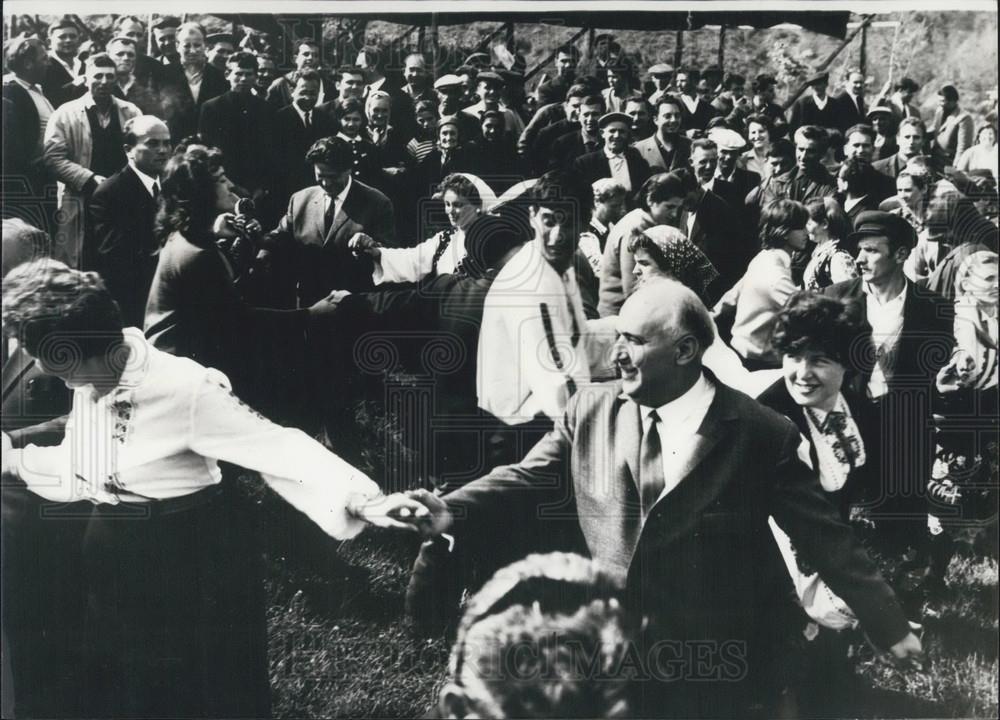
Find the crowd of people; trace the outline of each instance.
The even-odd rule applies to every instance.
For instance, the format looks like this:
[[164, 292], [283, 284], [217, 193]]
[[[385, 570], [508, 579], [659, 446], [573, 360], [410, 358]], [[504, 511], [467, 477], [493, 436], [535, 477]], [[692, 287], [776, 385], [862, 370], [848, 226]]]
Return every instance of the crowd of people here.
[[[945, 588], [958, 530], [977, 527], [997, 551], [997, 119], [995, 103], [977, 127], [954, 84], [936, 88], [938, 107], [925, 119], [916, 103], [921, 87], [907, 77], [873, 96], [861, 71], [848, 69], [837, 93], [822, 70], [787, 110], [776, 103], [776, 77], [658, 63], [642, 69], [611, 35], [599, 35], [588, 58], [571, 44], [554, 51], [555, 73], [527, 91], [522, 68], [477, 52], [443, 73], [418, 52], [403, 56], [400, 72], [373, 46], [331, 71], [319, 39], [295, 40], [293, 68], [281, 75], [267, 36], [208, 32], [197, 22], [117, 16], [107, 47], [81, 46], [82, 28], [70, 17], [6, 43], [3, 94], [4, 716], [244, 717], [269, 715], [263, 588], [253, 507], [236, 489], [241, 468], [259, 473], [275, 492], [331, 538], [352, 538], [367, 524], [423, 534], [406, 597], [417, 631], [458, 633], [438, 712], [445, 717], [604, 716], [755, 717], [861, 713], [846, 647], [862, 633], [903, 667], [921, 662], [920, 603]], [[387, 399], [381, 380], [400, 371], [431, 381], [431, 398], [408, 442], [421, 458], [418, 478], [387, 461], [387, 477], [373, 480], [313, 438], [337, 439], [356, 399]], [[904, 592], [879, 572], [870, 551], [919, 571], [920, 585]], [[496, 573], [467, 603], [460, 622], [459, 598]]]

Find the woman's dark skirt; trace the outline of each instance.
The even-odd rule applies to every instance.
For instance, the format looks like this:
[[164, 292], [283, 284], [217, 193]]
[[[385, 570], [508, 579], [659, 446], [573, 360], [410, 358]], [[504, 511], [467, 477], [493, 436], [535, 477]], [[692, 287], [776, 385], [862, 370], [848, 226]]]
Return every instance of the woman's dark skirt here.
[[270, 714], [265, 610], [255, 512], [249, 502], [231, 487], [208, 489], [181, 503], [94, 507], [83, 538], [84, 569], [87, 577], [86, 615], [81, 715], [128, 717], [266, 717]]

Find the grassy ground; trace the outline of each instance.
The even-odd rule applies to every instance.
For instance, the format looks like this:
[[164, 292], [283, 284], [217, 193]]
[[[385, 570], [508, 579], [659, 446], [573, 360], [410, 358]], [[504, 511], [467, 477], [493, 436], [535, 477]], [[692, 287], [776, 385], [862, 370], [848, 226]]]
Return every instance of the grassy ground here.
[[[270, 494], [257, 489], [266, 521], [271, 683], [276, 717], [417, 717], [433, 704], [446, 671], [448, 649], [443, 640], [415, 640], [403, 616], [403, 596], [418, 542], [415, 537], [372, 530], [337, 547], [319, 535], [299, 534], [289, 539], [286, 532], [291, 517]], [[998, 717], [998, 562], [973, 553], [970, 544], [962, 544], [950, 567], [947, 592], [940, 599], [923, 603], [924, 643], [929, 658], [923, 671], [903, 673], [862, 647], [856, 672], [875, 688], [902, 693], [905, 699], [932, 702], [935, 717]], [[375, 477], [380, 477], [385, 455], [371, 450], [386, 447], [386, 430], [394, 424], [379, 413], [376, 404], [369, 401], [344, 414], [345, 425], [354, 424], [350, 434], [343, 433], [333, 447]], [[911, 587], [913, 580], [888, 563], [882, 565], [897, 587]]]

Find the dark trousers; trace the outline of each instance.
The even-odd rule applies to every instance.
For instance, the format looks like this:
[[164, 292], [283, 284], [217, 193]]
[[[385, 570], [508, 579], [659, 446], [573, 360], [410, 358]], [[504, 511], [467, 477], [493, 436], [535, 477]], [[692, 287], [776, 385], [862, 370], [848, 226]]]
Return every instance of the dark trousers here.
[[266, 627], [256, 528], [249, 503], [239, 499], [230, 487], [195, 506], [162, 514], [156, 506], [98, 506], [92, 511], [82, 544], [87, 586], [83, 676], [87, 679], [80, 696], [80, 716], [149, 717], [267, 717], [270, 710], [266, 655]]

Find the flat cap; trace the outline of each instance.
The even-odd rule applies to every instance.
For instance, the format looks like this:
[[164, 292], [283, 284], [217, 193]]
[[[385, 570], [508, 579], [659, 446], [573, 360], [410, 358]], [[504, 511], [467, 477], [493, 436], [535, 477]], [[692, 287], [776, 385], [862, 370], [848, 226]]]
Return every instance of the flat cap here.
[[869, 119], [879, 115], [883, 115], [891, 117], [895, 117], [896, 113], [893, 108], [883, 105], [877, 105], [870, 108], [866, 114]]
[[503, 77], [499, 74], [491, 70], [481, 71], [477, 76], [477, 82], [491, 82], [502, 85], [505, 82]]
[[462, 80], [457, 75], [451, 74], [446, 74], [438, 78], [434, 83], [434, 88], [436, 89], [457, 88], [462, 86]]
[[165, 16], [158, 19], [152, 26], [153, 29], [157, 29], [178, 28], [181, 23], [180, 19], [174, 16]]
[[722, 127], [714, 127], [707, 132], [707, 138], [715, 142], [720, 150], [741, 150], [746, 147], [747, 143], [743, 136], [740, 133], [728, 128]]
[[632, 121], [630, 117], [624, 113], [620, 112], [608, 112], [599, 119], [599, 128], [603, 128], [613, 122], [619, 121], [624, 123], [627, 127], [631, 127], [631, 123]]
[[227, 42], [232, 44], [236, 43], [234, 37], [231, 33], [225, 32], [209, 34], [206, 38], [206, 42], [210, 45], [222, 42]]
[[659, 63], [650, 67], [648, 73], [652, 76], [659, 76], [672, 74], [674, 70], [673, 66], [667, 63]]
[[861, 240], [867, 237], [886, 237], [892, 243], [910, 248], [915, 247], [917, 241], [916, 234], [913, 228], [902, 216], [882, 211], [875, 210], [860, 213], [855, 221], [855, 230], [848, 235], [846, 244], [850, 251], [854, 251]]

